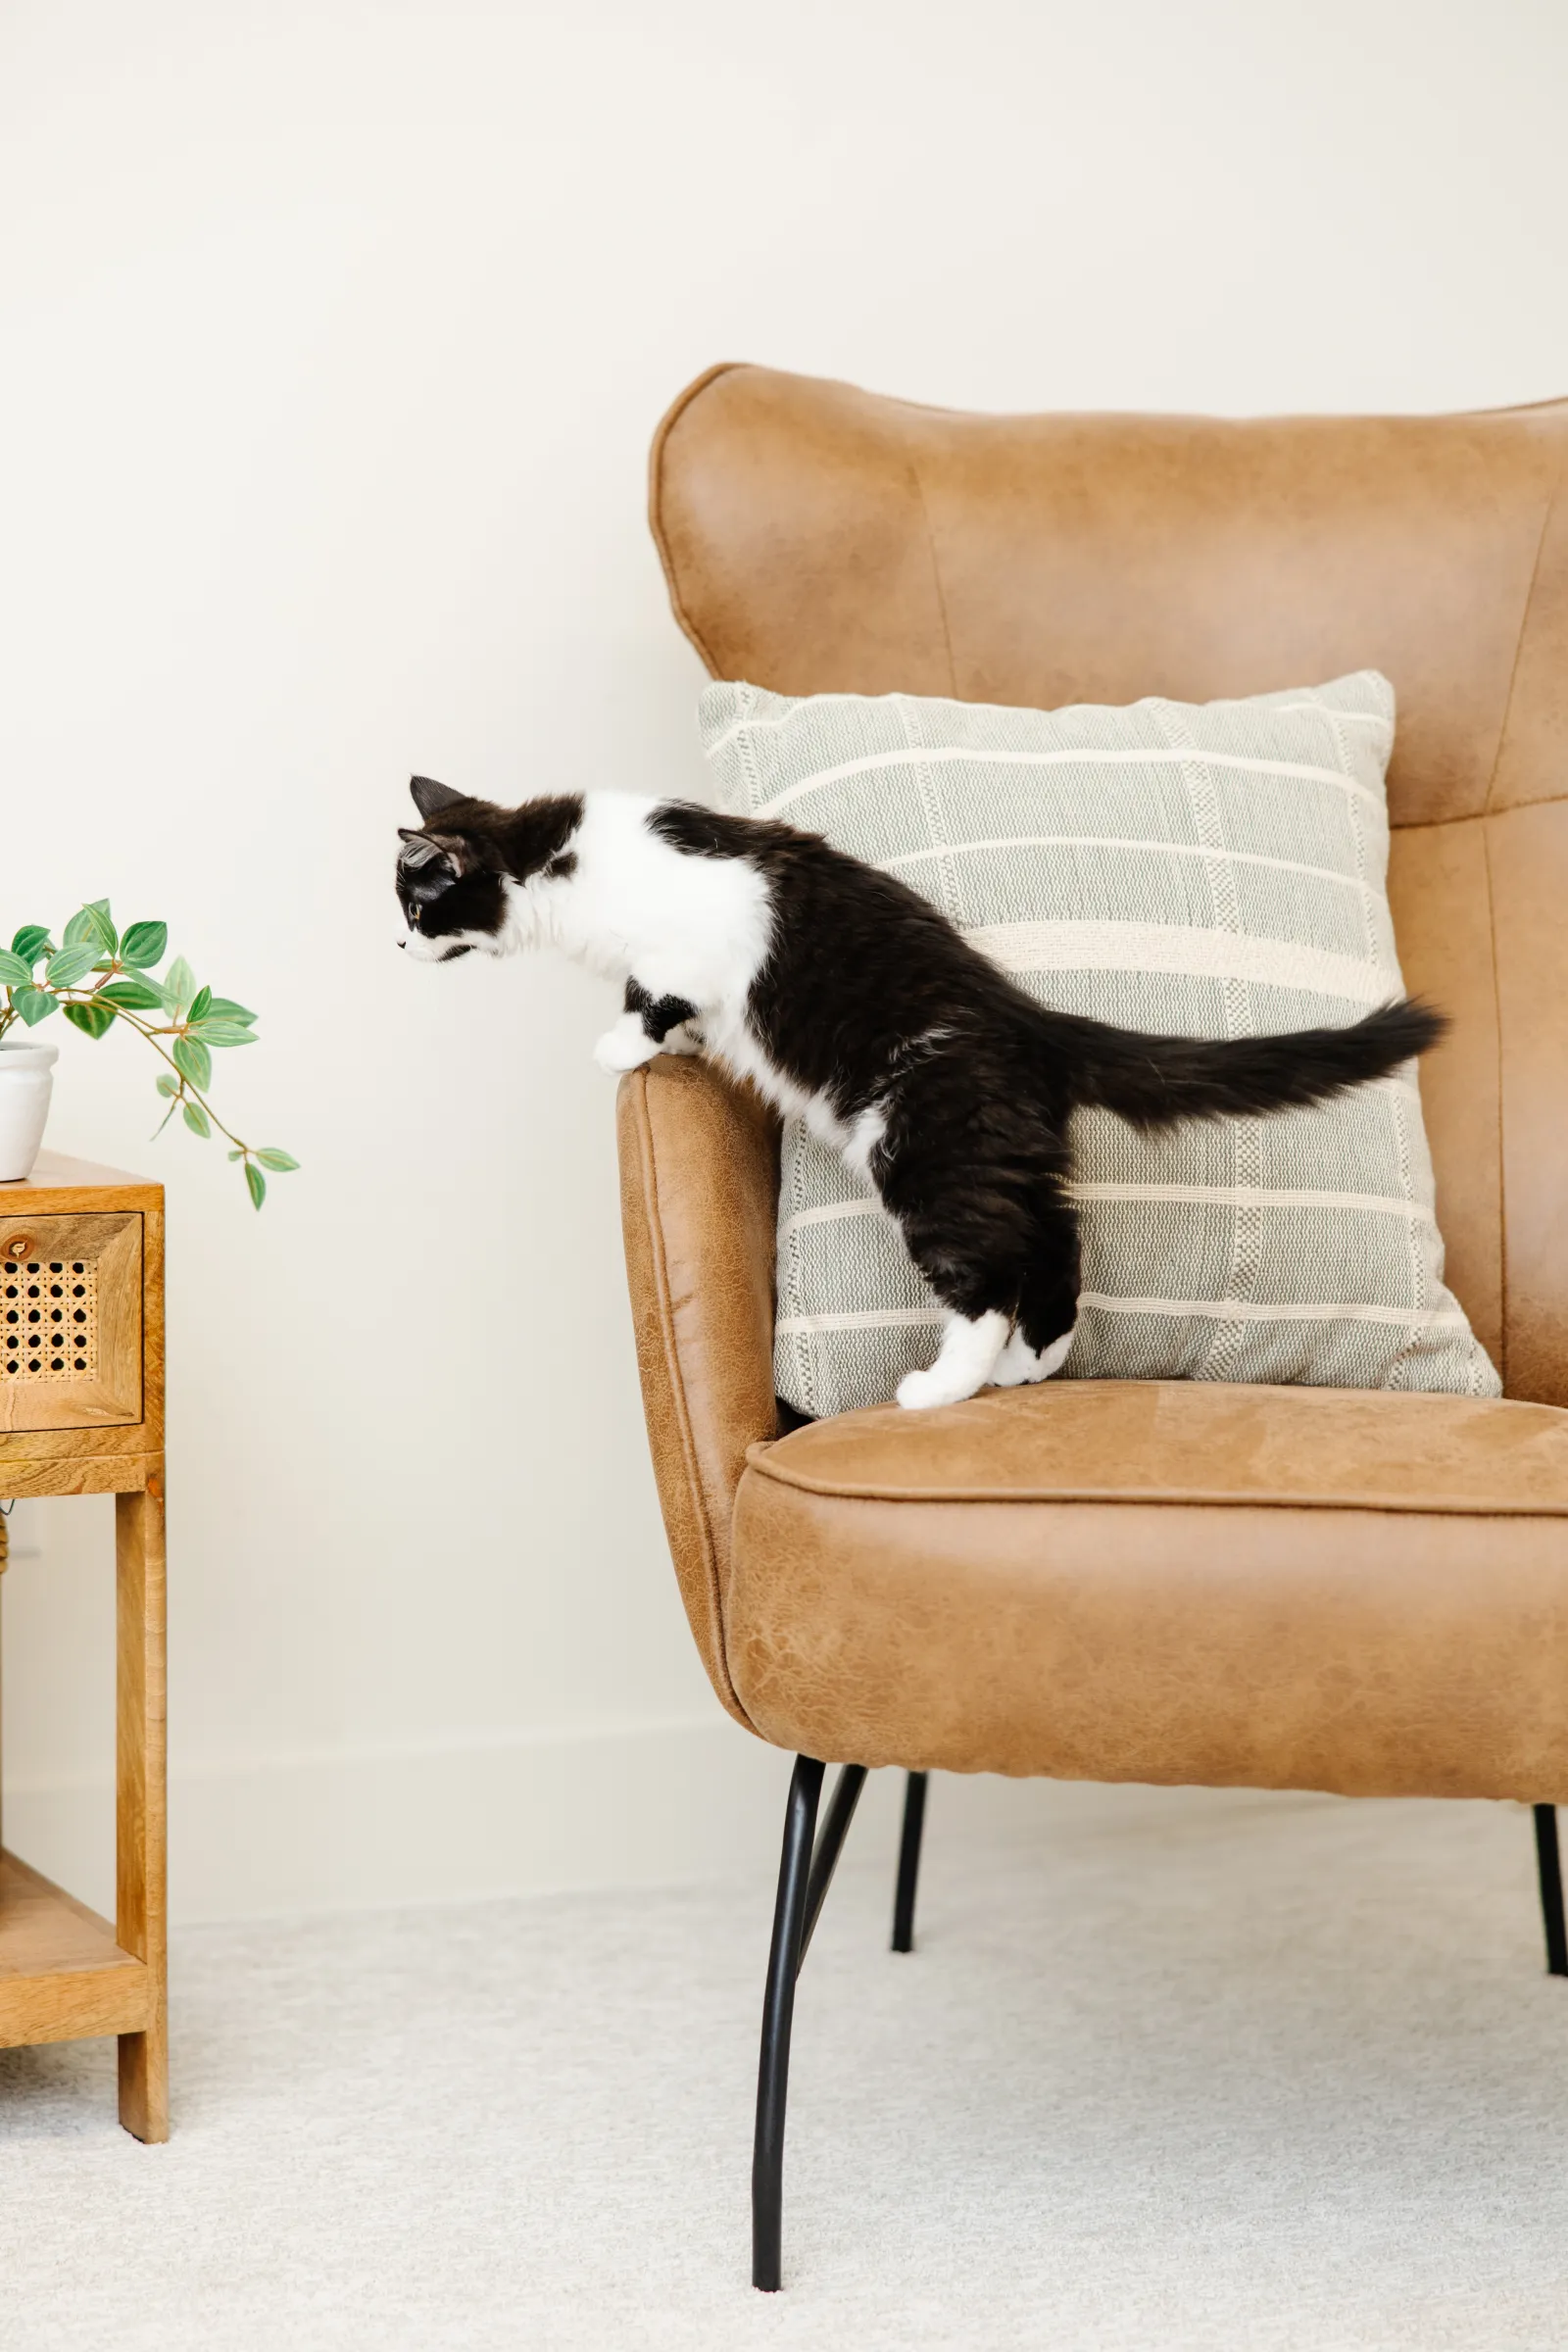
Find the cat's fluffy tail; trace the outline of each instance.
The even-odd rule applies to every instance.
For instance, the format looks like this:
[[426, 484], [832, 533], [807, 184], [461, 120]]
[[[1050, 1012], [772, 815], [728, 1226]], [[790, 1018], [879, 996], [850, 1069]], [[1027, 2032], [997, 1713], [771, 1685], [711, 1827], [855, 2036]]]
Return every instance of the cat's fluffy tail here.
[[1106, 1108], [1144, 1129], [1159, 1128], [1184, 1119], [1265, 1113], [1318, 1102], [1389, 1072], [1435, 1045], [1446, 1027], [1446, 1017], [1417, 1000], [1400, 1000], [1379, 1008], [1355, 1024], [1232, 1041], [1201, 1041], [1146, 1034], [1104, 1026], [1089, 1045], [1075, 1072], [1077, 1102]]

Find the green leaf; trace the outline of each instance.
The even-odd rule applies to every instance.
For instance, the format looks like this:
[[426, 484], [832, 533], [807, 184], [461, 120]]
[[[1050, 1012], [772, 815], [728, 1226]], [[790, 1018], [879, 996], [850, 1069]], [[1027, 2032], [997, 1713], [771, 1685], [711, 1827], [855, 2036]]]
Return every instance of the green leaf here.
[[0, 981], [7, 985], [27, 985], [31, 978], [31, 966], [24, 958], [13, 952], [0, 950]]
[[219, 1017], [251, 1025], [257, 1020], [258, 1015], [233, 1001], [214, 996], [206, 1009], [206, 1016]]
[[204, 1139], [211, 1136], [211, 1126], [207, 1115], [199, 1103], [187, 1099], [183, 1107], [184, 1122], [191, 1131]]
[[156, 1080], [157, 1092], [166, 1097], [172, 1098], [179, 1092], [178, 1081], [167, 1071], [159, 1074]]
[[163, 983], [166, 999], [178, 1017], [183, 1018], [186, 1010], [197, 993], [197, 982], [193, 971], [187, 960], [181, 956], [175, 958], [165, 975]]
[[99, 1002], [95, 999], [91, 1003], [68, 1004], [64, 1008], [68, 1020], [89, 1037], [95, 1039], [101, 1038], [113, 1024], [116, 1017], [113, 1006]]
[[275, 1172], [288, 1172], [298, 1170], [300, 1163], [287, 1152], [275, 1148], [266, 1148], [257, 1151], [255, 1157], [266, 1167]]
[[30, 967], [45, 951], [53, 952], [47, 927], [32, 925], [19, 929], [12, 943], [12, 953], [20, 956]]
[[163, 997], [156, 985], [134, 977], [107, 982], [96, 994], [96, 1000], [109, 1002], [128, 1010], [163, 1010]]
[[140, 969], [147, 969], [157, 964], [166, 953], [168, 941], [168, 926], [162, 921], [144, 921], [130, 925], [122, 940], [119, 952], [122, 962]]
[[211, 1056], [206, 1046], [200, 1040], [181, 1036], [174, 1041], [172, 1052], [172, 1057], [176, 1068], [187, 1081], [204, 1091], [211, 1083], [212, 1069]]
[[49, 960], [45, 972], [46, 984], [55, 989], [74, 987], [90, 972], [98, 956], [99, 949], [96, 942], [76, 942], [62, 947]]
[[242, 1147], [228, 1151], [227, 1157], [230, 1162], [244, 1158], [246, 1154]]
[[104, 900], [83, 906], [68, 923], [64, 936], [64, 946], [92, 943], [96, 955], [114, 956], [118, 943], [117, 933], [109, 913], [109, 902]]
[[190, 1004], [187, 1019], [192, 1022], [199, 1021], [207, 1012], [211, 1005], [212, 992], [209, 986], [204, 985], [197, 993]]
[[57, 1009], [57, 999], [33, 984], [17, 990], [14, 1002], [24, 1022], [30, 1026], [37, 1025]]
[[229, 1049], [252, 1045], [259, 1041], [251, 1030], [238, 1022], [210, 1017], [188, 1023], [188, 1034], [201, 1040], [213, 1049]]
[[244, 1167], [245, 1178], [254, 1206], [259, 1210], [265, 1201], [267, 1188], [265, 1176], [252, 1160], [246, 1159]]

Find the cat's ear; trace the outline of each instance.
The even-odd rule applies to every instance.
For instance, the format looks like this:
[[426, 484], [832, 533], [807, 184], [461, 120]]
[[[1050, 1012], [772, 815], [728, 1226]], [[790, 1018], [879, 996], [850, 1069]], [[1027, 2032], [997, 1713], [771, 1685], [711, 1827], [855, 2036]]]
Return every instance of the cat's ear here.
[[400, 865], [409, 870], [416, 870], [444, 858], [443, 850], [436, 842], [416, 828], [399, 827], [400, 840], [406, 845], [399, 858]]
[[400, 854], [399, 864], [405, 870], [418, 870], [438, 863], [456, 880], [485, 862], [482, 847], [464, 835], [434, 834], [414, 828], [398, 828], [400, 837], [406, 846]]
[[433, 779], [420, 776], [413, 776], [410, 785], [411, 793], [421, 818], [427, 820], [441, 809], [462, 801], [467, 796]]

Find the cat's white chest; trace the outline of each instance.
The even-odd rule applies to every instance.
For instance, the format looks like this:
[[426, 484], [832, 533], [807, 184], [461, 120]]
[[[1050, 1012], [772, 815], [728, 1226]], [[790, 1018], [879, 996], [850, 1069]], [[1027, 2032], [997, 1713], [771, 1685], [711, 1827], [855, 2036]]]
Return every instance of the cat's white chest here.
[[768, 951], [771, 929], [771, 898], [762, 875], [746, 859], [691, 856], [663, 841], [647, 821], [656, 804], [612, 794], [591, 794], [582, 830], [580, 874], [572, 896], [571, 919], [599, 946], [612, 945], [624, 970], [654, 996], [682, 996], [710, 1016], [741, 1010]]
[[773, 909], [766, 881], [749, 859], [690, 855], [662, 840], [647, 821], [658, 804], [618, 794], [591, 793], [577, 842], [578, 867], [571, 884], [554, 901], [554, 930], [560, 944], [597, 968], [634, 979], [654, 998], [678, 997], [695, 1005], [706, 1052], [739, 1078], [750, 1080], [781, 1114], [799, 1116], [824, 1147], [843, 1152], [853, 1137], [826, 1098], [805, 1090], [775, 1067], [751, 1028], [749, 1010], [753, 986], [768, 955]]

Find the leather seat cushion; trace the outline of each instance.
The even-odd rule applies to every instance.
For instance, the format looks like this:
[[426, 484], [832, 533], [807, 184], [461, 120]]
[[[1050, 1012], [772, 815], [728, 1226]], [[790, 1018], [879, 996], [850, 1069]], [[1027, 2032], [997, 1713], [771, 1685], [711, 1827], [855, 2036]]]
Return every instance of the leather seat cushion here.
[[913, 1768], [1561, 1801], [1568, 1790], [1568, 1411], [1515, 1401], [1183, 1383], [1070, 1383], [984, 1396], [937, 1413], [862, 1410], [752, 1447], [738, 1493], [722, 1618], [734, 1691], [765, 1738], [817, 1756]]

